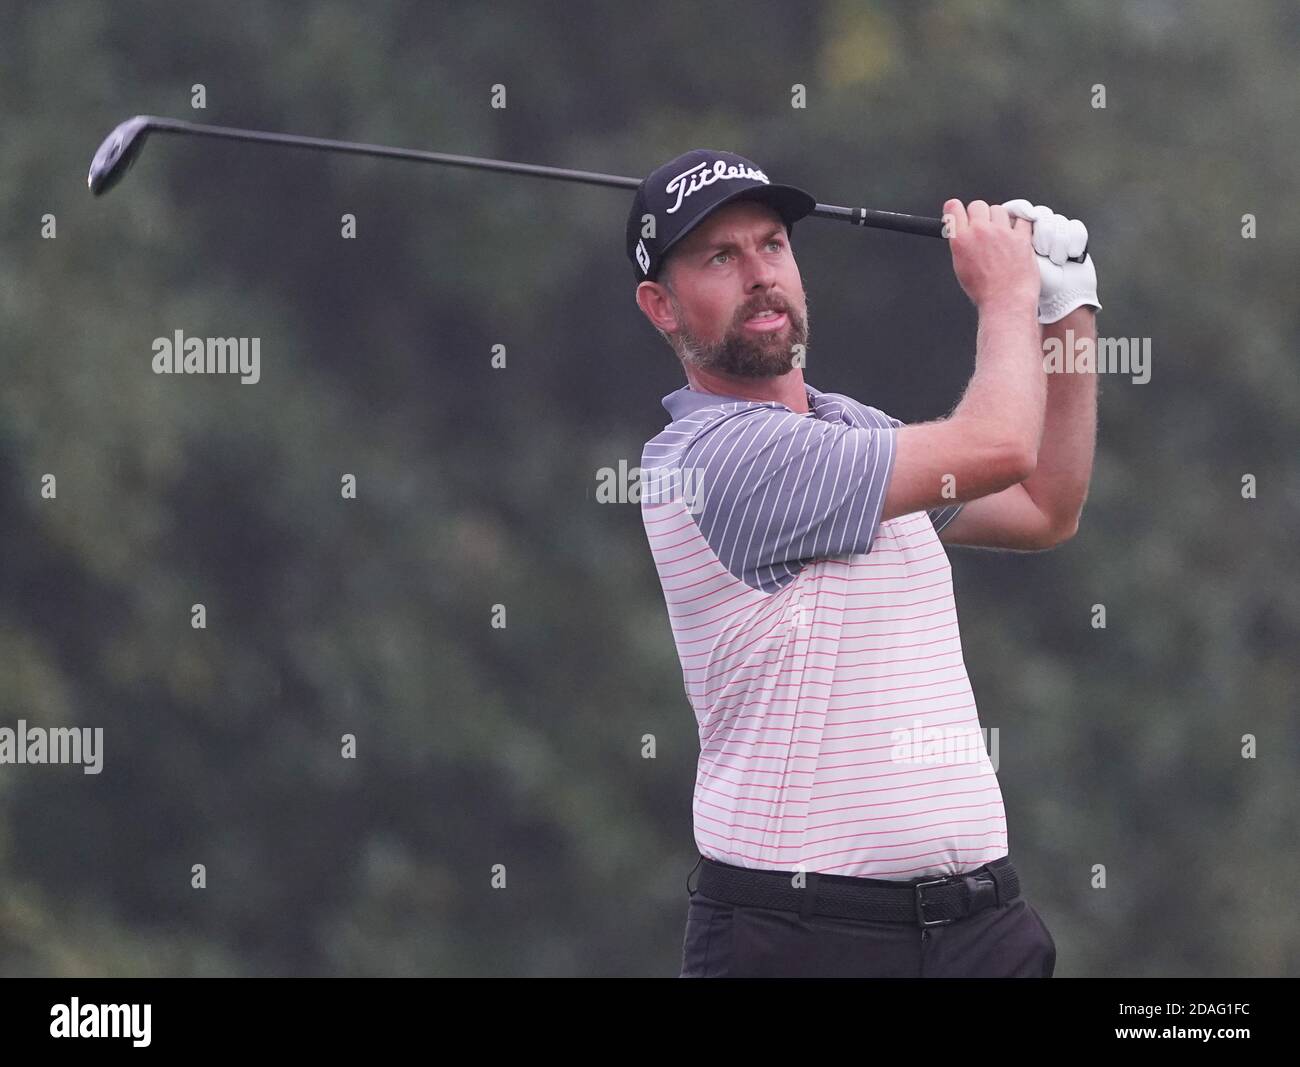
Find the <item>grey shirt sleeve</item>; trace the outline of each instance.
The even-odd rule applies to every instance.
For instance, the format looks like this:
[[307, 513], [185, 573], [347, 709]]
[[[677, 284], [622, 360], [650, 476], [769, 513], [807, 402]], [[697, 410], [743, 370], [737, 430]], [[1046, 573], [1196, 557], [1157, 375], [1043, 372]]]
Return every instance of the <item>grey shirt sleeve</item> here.
[[[933, 524], [936, 534], [943, 530], [957, 515], [965, 505], [961, 503], [957, 503], [953, 505], [930, 509], [927, 512]], [[903, 427], [906, 423], [889, 416], [889, 420], [895, 429]]]
[[894, 459], [895, 429], [858, 427], [803, 416], [764, 406], [740, 412], [710, 427], [684, 449], [680, 465], [694, 470], [698, 488], [697, 522], [704, 538], [730, 572], [754, 588], [773, 592], [796, 574], [808, 559], [869, 552], [877, 531]]

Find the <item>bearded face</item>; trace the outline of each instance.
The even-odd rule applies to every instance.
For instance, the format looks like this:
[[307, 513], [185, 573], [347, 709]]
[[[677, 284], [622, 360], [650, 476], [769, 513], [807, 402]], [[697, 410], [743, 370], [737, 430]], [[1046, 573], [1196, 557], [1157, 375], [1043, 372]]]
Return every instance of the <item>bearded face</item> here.
[[807, 303], [784, 221], [770, 206], [753, 200], [740, 200], [718, 209], [693, 229], [671, 253], [661, 268], [658, 284], [645, 284], [637, 299], [688, 368], [736, 378], [757, 379], [781, 376], [793, 370], [799, 346], [807, 346], [809, 331]]
[[680, 304], [670, 288], [670, 299], [680, 325], [675, 337], [674, 346], [685, 363], [698, 369], [743, 378], [763, 378], [783, 375], [793, 369], [797, 346], [803, 346], [805, 354], [809, 335], [807, 305], [802, 312], [781, 296], [769, 293], [756, 296], [739, 307], [719, 338], [711, 340], [696, 336]]

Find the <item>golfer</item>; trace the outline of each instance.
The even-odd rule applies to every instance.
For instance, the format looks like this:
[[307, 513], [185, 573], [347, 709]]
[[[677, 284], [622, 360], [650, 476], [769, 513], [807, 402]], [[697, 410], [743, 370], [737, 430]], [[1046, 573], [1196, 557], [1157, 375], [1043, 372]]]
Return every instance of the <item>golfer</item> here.
[[1009, 851], [1005, 812], [964, 663], [945, 543], [1036, 551], [1059, 544], [1075, 533], [1087, 492], [1095, 440], [1096, 380], [1092, 373], [1046, 373], [1043, 344], [1054, 337], [1080, 348], [1095, 342], [1096, 278], [1083, 225], [1025, 201], [944, 203], [955, 276], [979, 313], [974, 372], [959, 404], [944, 420], [908, 425], [843, 393], [819, 391], [803, 380], [809, 333], [808, 304], [790, 242], [793, 224], [816, 206], [800, 188], [774, 184], [754, 162], [728, 152], [696, 149], [659, 167], [638, 187], [627, 225], [627, 251], [636, 271], [638, 307], [678, 356], [688, 383], [662, 400], [672, 421], [643, 448], [642, 511], [701, 744], [692, 808], [700, 878], [689, 897], [681, 976], [1051, 977], [1057, 956], [1054, 939], [1023, 893]]

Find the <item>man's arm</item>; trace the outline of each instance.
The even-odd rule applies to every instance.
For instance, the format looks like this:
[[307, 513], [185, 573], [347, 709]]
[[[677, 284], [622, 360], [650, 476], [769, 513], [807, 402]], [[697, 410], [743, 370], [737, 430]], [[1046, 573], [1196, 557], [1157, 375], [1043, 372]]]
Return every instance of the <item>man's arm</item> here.
[[[1048, 374], [1044, 428], [1035, 469], [1024, 481], [1000, 492], [967, 502], [958, 515], [940, 531], [941, 542], [948, 544], [1040, 551], [1065, 541], [1076, 532], [1088, 490], [1094, 461], [1097, 411], [1097, 379], [1094, 371]], [[1072, 337], [1076, 358], [1087, 344], [1095, 359], [1096, 324], [1094, 308], [1084, 305], [1041, 330], [1044, 344], [1054, 339], [1066, 349]]]
[[958, 405], [947, 419], [897, 429], [897, 455], [883, 510], [884, 519], [992, 496], [1024, 481], [1034, 470], [1045, 419], [1046, 385], [1041, 353], [1041, 337], [1035, 314], [1041, 284], [1027, 223], [1014, 224], [1003, 207], [973, 200], [968, 210], [956, 199], [944, 203], [945, 218], [953, 228], [950, 247], [957, 279], [978, 310], [975, 370]]

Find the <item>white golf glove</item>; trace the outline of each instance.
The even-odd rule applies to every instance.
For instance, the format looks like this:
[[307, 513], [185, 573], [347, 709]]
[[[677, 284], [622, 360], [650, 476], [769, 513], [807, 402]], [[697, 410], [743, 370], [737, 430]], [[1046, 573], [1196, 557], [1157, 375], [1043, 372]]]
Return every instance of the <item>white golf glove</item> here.
[[1038, 307], [1038, 320], [1041, 325], [1056, 322], [1075, 309], [1086, 304], [1100, 310], [1101, 306], [1098, 299], [1096, 272], [1090, 254], [1080, 264], [1069, 259], [1084, 252], [1088, 240], [1087, 228], [1078, 219], [1070, 220], [1041, 205], [1035, 206], [1025, 199], [1013, 199], [1002, 205], [1013, 218], [1024, 219], [1032, 223], [1032, 242], [1036, 253], [1041, 281], [1041, 288]]

